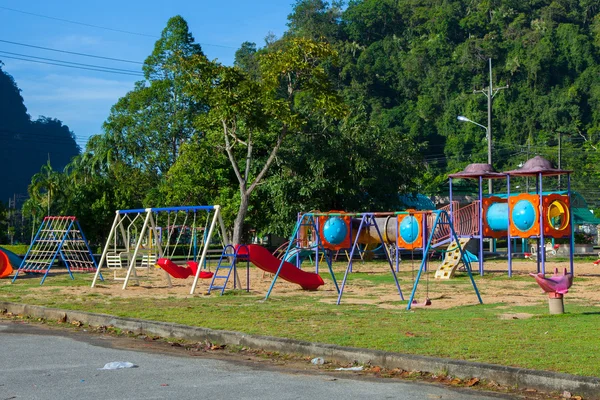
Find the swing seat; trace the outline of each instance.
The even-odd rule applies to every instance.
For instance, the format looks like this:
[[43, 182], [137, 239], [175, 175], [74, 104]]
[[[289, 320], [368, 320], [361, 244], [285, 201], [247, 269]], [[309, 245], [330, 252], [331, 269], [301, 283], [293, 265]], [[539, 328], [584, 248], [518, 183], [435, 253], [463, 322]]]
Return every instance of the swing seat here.
[[412, 301], [412, 306], [415, 307], [419, 307], [430, 306], [432, 303], [430, 299], [429, 298], [425, 298], [427, 299], [422, 303], [420, 303], [415, 300]]
[[[198, 269], [198, 263], [190, 260], [191, 261], [186, 261], [186, 263], [193, 273], [194, 277]], [[214, 274], [213, 272], [201, 270], [199, 276], [200, 279], [208, 279], [212, 278]]]
[[[181, 279], [185, 279], [191, 276], [195, 276], [198, 266], [197, 262], [191, 261], [187, 261], [188, 268], [175, 264], [172, 260], [164, 258], [159, 258], [156, 263], [158, 265], [170, 275], [175, 278]], [[204, 271], [200, 271], [200, 279], [208, 279], [213, 276], [213, 272]]]

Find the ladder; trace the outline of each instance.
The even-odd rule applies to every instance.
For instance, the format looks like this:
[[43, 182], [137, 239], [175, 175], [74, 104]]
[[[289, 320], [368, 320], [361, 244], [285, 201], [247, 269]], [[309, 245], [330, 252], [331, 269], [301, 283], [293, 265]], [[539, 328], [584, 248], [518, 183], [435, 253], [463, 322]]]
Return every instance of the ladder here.
[[[220, 290], [222, 296], [233, 271], [234, 277], [234, 290], [237, 286], [237, 269], [236, 265], [239, 259], [246, 262], [247, 278], [247, 290], [249, 293], [249, 251], [246, 245], [239, 245], [237, 248], [232, 245], [227, 245], [223, 250], [208, 289], [208, 294], [210, 294], [212, 290]], [[239, 255], [240, 249], [245, 249]]]

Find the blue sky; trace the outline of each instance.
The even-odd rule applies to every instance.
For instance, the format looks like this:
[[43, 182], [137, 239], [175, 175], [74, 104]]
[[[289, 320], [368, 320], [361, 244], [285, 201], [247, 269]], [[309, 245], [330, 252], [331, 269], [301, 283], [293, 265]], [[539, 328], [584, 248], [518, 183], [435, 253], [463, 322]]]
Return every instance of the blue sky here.
[[[3, 70], [13, 76], [19, 87], [29, 113], [34, 120], [42, 115], [59, 119], [73, 131], [82, 149], [90, 135], [101, 133], [101, 125], [109, 114], [110, 108], [118, 99], [132, 89], [134, 82], [140, 78], [135, 76], [68, 68], [8, 58], [12, 57], [25, 58], [21, 55], [136, 71], [141, 71], [141, 65], [86, 57], [12, 44], [5, 41], [73, 52], [141, 62], [150, 54], [157, 39], [169, 18], [179, 14], [187, 20], [190, 30], [208, 57], [229, 65], [233, 63], [235, 50], [245, 41], [255, 42], [261, 48], [267, 33], [272, 32], [279, 38], [286, 29], [287, 17], [292, 10], [293, 0], [264, 0], [260, 1], [234, 0], [173, 0], [169, 1], [139, 0], [105, 0], [101, 2], [31, 0], [26, 2], [13, 0], [0, 0], [0, 60], [4, 63]], [[34, 14], [136, 33], [135, 35], [25, 14]]]

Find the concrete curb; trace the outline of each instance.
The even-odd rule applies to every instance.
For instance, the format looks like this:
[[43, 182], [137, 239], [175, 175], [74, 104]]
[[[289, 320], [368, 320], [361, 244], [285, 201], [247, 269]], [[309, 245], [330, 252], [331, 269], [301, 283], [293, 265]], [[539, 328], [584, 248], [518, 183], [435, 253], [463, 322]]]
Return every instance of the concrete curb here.
[[463, 379], [475, 377], [515, 388], [530, 388], [547, 392], [561, 392], [566, 391], [593, 399], [600, 399], [600, 379], [566, 374], [456, 360], [346, 347], [334, 345], [307, 342], [289, 339], [245, 334], [239, 332], [215, 330], [178, 324], [117, 317], [109, 315], [58, 309], [0, 301], [0, 309], [14, 314], [54, 320], [78, 321], [93, 326], [109, 326], [142, 334], [157, 335], [163, 337], [183, 339], [193, 341], [208, 341], [221, 344], [241, 346], [254, 349], [307, 356], [320, 356], [328, 360], [344, 363], [355, 362], [380, 366], [388, 369], [399, 368], [410, 371], [422, 371], [437, 374], [443, 372], [449, 375]]

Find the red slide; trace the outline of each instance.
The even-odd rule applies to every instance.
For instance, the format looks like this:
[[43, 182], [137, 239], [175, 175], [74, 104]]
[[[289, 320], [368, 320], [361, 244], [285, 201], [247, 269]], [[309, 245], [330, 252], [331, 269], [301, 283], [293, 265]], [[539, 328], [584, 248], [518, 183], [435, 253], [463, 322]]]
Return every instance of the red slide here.
[[[317, 274], [304, 271], [298, 268], [294, 265], [288, 262], [284, 262], [279, 275], [283, 280], [300, 285], [305, 290], [315, 290], [324, 283], [323, 279]], [[249, 256], [249, 261], [259, 268], [270, 273], [276, 273], [282, 261], [274, 256], [264, 247], [257, 245], [247, 245]], [[239, 247], [238, 256], [246, 256], [246, 251], [245, 247]]]
[[13, 271], [13, 269], [9, 260], [9, 258], [7, 254], [0, 250], [0, 278], [8, 277]]
[[[192, 261], [187, 261], [188, 267], [184, 267], [176, 264], [169, 259], [161, 258], [157, 260], [156, 264], [160, 266], [164, 270], [168, 273], [175, 278], [184, 279], [188, 278], [190, 276], [195, 276], [198, 267], [196, 262]], [[199, 277], [199, 278], [203, 279], [207, 279], [212, 277], [213, 273], [206, 271], [201, 271]]]

